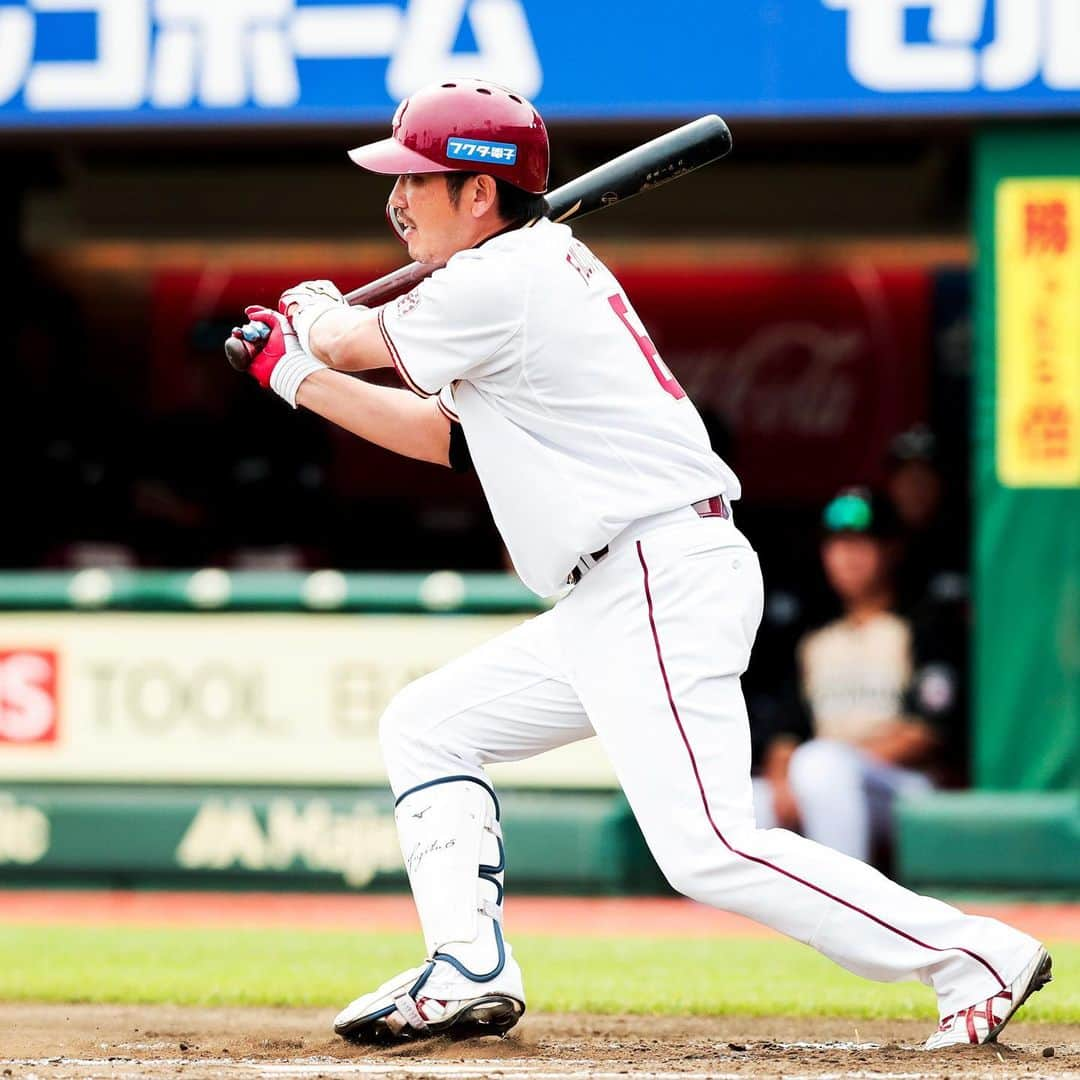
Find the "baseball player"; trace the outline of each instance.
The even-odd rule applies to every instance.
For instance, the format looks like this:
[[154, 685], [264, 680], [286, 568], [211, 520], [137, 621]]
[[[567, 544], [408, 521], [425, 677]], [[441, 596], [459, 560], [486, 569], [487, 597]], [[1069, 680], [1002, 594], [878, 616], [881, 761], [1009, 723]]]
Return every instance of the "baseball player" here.
[[[900, 887], [866, 865], [784, 830], [754, 828], [748, 723], [740, 686], [762, 610], [762, 580], [755, 552], [731, 519], [740, 482], [710, 448], [698, 413], [658, 353], [617, 279], [567, 227], [544, 218], [549, 143], [542, 119], [528, 101], [496, 84], [458, 78], [420, 91], [398, 106], [390, 138], [349, 151], [357, 166], [396, 177], [386, 210], [414, 260], [445, 265], [405, 296], [376, 310], [349, 308], [331, 282], [304, 282], [281, 295], [279, 310], [247, 309], [273, 332], [251, 372], [293, 406], [302, 406], [385, 448], [458, 470], [475, 468], [519, 576], [541, 597], [569, 589], [552, 609], [404, 688], [381, 718], [381, 738], [405, 863], [426, 942], [427, 960], [344, 1007], [334, 1023], [339, 1035], [358, 1040], [507, 1032], [526, 1010], [521, 971], [503, 932], [503, 849], [497, 800], [484, 764], [521, 759], [594, 734], [601, 739], [659, 866], [677, 890], [702, 902], [746, 915], [814, 947], [850, 971], [883, 981], [918, 979], [935, 988], [943, 1021], [927, 1046], [991, 1040], [1028, 995], [1050, 979], [1050, 958], [1036, 940], [994, 920], [974, 917]], [[395, 366], [406, 389], [370, 385], [342, 373]]]

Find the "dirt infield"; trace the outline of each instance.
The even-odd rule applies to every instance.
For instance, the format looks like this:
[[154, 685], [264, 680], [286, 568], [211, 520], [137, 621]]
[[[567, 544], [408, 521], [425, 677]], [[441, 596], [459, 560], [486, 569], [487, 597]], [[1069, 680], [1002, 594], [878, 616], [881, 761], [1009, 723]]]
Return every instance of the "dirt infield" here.
[[[0, 1080], [69, 1080], [87, 1077], [191, 1080], [307, 1077], [466, 1080], [491, 1076], [504, 1080], [615, 1080], [627, 1075], [684, 1080], [732, 1077], [895, 1078], [899, 1080], [985, 1080], [989, 1078], [1080, 1077], [1080, 1025], [1012, 1024], [1002, 1045], [928, 1054], [919, 1049], [928, 1032], [927, 1022], [724, 1018], [626, 1017], [530, 1014], [508, 1038], [453, 1043], [441, 1039], [387, 1050], [351, 1046], [331, 1034], [332, 1010], [0, 1003]], [[265, 926], [340, 929], [362, 924], [369, 929], [416, 930], [416, 916], [410, 897], [353, 895], [0, 891], [0, 923], [183, 926]], [[514, 898], [513, 923], [519, 932], [690, 937], [767, 935], [771, 932], [739, 918], [679, 899]], [[966, 909], [992, 914], [1051, 939], [1080, 940], [1080, 908], [1073, 905], [986, 907], [964, 904]]]
[[331, 1012], [306, 1009], [193, 1009], [170, 1006], [133, 1006], [0, 1004], [0, 1075], [18, 1080], [70, 1080], [75, 1077], [128, 1078], [182, 1077], [191, 1080], [267, 1077], [384, 1077], [393, 1079], [498, 1077], [502, 1080], [580, 1080], [631, 1076], [697, 1080], [728, 1077], [933, 1078], [956, 1080], [1015, 1077], [1080, 1077], [1080, 1027], [1018, 1023], [1009, 1027], [1002, 1045], [928, 1053], [918, 1049], [927, 1032], [924, 1022], [795, 1021], [790, 1019], [527, 1016], [509, 1038], [454, 1043], [439, 1039], [388, 1050], [351, 1046], [330, 1034]]

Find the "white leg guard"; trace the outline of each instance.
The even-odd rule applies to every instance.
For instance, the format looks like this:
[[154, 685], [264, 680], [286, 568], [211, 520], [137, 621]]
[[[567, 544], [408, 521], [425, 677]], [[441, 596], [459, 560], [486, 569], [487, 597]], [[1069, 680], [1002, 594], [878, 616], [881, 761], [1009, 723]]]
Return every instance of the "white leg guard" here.
[[401, 847], [430, 958], [444, 960], [473, 982], [485, 983], [497, 980], [504, 973], [511, 950], [504, 944], [501, 925], [502, 913], [504, 856], [497, 801], [493, 792], [480, 779], [464, 776], [451, 776], [414, 787], [398, 799], [395, 813]]
[[521, 973], [501, 930], [504, 861], [496, 798], [485, 782], [469, 776], [453, 776], [416, 786], [397, 799], [396, 818], [403, 852], [430, 959], [350, 1003], [335, 1019], [335, 1031], [346, 1038], [363, 1042], [396, 1041], [438, 1034], [456, 1037], [505, 1034], [526, 1011]]

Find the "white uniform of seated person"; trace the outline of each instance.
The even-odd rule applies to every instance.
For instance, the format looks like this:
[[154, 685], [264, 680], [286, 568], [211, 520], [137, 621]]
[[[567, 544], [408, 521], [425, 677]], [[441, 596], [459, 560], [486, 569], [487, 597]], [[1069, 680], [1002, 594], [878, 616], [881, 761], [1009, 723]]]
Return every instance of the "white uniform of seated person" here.
[[952, 674], [945, 664], [926, 665], [916, 672], [916, 644], [913, 622], [894, 610], [896, 589], [892, 578], [898, 527], [888, 502], [864, 488], [848, 488], [831, 500], [822, 516], [821, 556], [826, 579], [843, 607], [843, 615], [802, 637], [797, 648], [799, 692], [813, 737], [799, 744], [795, 732], [775, 736], [764, 756], [763, 775], [754, 781], [755, 814], [759, 827], [797, 824], [804, 836], [868, 862], [876, 844], [891, 837], [895, 799], [900, 796], [916, 797], [934, 786], [925, 770], [939, 748], [934, 723], [947, 715], [955, 692]]
[[[896, 724], [910, 724], [914, 734], [918, 721], [905, 719], [903, 701], [911, 678], [911, 629], [905, 618], [884, 610], [861, 621], [840, 618], [811, 633], [799, 643], [799, 680], [813, 723], [813, 737], [792, 748], [786, 766], [786, 781], [798, 810], [803, 835], [859, 859], [869, 861], [876, 843], [892, 837], [894, 801], [900, 796], [914, 797], [930, 791], [933, 785], [927, 774], [918, 768], [890, 761], [869, 749], [878, 733]], [[755, 814], [760, 827], [777, 825], [775, 782], [766, 777], [755, 778]]]
[[[918, 979], [934, 987], [943, 1018], [990, 1011], [978, 1034], [986, 1038], [1047, 972], [1039, 943], [1002, 924], [909, 892], [863, 864], [786, 831], [756, 829], [749, 772], [750, 740], [740, 684], [762, 611], [762, 581], [755, 553], [730, 516], [739, 481], [710, 448], [697, 411], [665, 366], [615, 277], [566, 227], [543, 220], [528, 226], [547, 181], [548, 141], [540, 116], [519, 95], [492, 84], [458, 79], [418, 93], [397, 109], [392, 138], [351, 152], [358, 165], [398, 177], [390, 197], [390, 216], [415, 260], [446, 264], [406, 296], [374, 312], [347, 308], [327, 283], [303, 283], [281, 297], [293, 326], [267, 312], [259, 317], [274, 327], [261, 377], [285, 397], [376, 443], [417, 458], [462, 467], [470, 455], [518, 574], [541, 597], [575, 584], [552, 609], [405, 688], [382, 718], [381, 736], [404, 858], [426, 942], [427, 960], [346, 1006], [334, 1024], [340, 1035], [357, 1040], [506, 1032], [526, 1008], [522, 975], [503, 927], [503, 851], [497, 798], [483, 768], [596, 735], [602, 741], [653, 854], [673, 887], [696, 900], [746, 915], [806, 943], [851, 971], [878, 980]], [[413, 392], [363, 383], [341, 372], [392, 365]]]

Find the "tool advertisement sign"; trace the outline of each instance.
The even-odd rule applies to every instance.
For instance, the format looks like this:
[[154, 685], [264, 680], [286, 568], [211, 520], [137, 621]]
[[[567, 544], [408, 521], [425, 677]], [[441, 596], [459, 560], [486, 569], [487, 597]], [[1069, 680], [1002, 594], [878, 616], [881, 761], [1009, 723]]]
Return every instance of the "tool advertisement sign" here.
[[1080, 6], [1060, 0], [814, 0], [719, 4], [695, 0], [680, 5], [679, 18], [660, 17], [654, 4], [630, 0], [616, 8], [552, 0], [351, 0], [3, 0], [0, 4], [0, 126], [386, 122], [395, 102], [430, 81], [467, 74], [511, 85], [534, 100], [548, 118], [680, 117], [718, 110], [729, 116], [833, 116], [942, 113], [993, 114], [1080, 109]]
[[0, 649], [0, 743], [31, 744], [51, 743], [57, 740], [59, 713], [57, 690], [57, 656], [54, 651], [41, 649]]
[[[384, 785], [386, 777], [378, 736], [379, 720], [392, 697], [409, 682], [522, 622], [521, 615], [434, 616], [430, 615], [208, 614], [98, 613], [89, 619], [72, 613], [5, 615], [0, 621], [0, 781], [360, 785]], [[495, 770], [496, 777], [525, 786], [609, 787], [614, 783], [611, 769], [595, 739]], [[0, 849], [4, 842], [4, 806], [0, 802]]]

